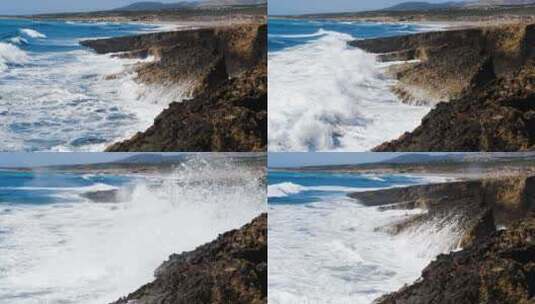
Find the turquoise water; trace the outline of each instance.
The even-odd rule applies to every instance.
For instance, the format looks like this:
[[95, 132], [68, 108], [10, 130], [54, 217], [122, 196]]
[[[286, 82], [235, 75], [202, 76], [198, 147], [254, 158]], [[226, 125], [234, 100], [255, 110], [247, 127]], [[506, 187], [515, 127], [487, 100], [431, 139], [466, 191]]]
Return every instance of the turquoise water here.
[[85, 200], [78, 195], [85, 192], [109, 188], [109, 189], [118, 188], [134, 181], [134, 178], [126, 176], [112, 175], [79, 174], [73, 173], [41, 172], [9, 171], [0, 171], [0, 206], [28, 205], [51, 204], [63, 202], [81, 202]]
[[322, 20], [305, 20], [283, 19], [269, 19], [268, 24], [269, 35], [268, 38], [269, 52], [281, 51], [288, 48], [312, 42], [326, 36], [330, 32], [334, 32], [347, 34], [356, 39], [383, 37], [394, 36], [415, 33], [422, 31], [422, 26], [412, 24], [386, 23], [345, 22]]
[[355, 174], [338, 173], [306, 172], [270, 171], [268, 181], [270, 192], [268, 199], [269, 204], [289, 204], [310, 203], [320, 201], [326, 196], [330, 197], [335, 196], [344, 196], [349, 192], [353, 190], [359, 190], [385, 188], [396, 186], [410, 185], [420, 183], [422, 179], [417, 177], [394, 175], [375, 176]]
[[151, 25], [111, 23], [88, 23], [26, 20], [18, 19], [0, 19], [0, 139], [3, 143], [0, 151], [100, 151], [113, 142], [127, 137], [150, 126], [155, 116], [161, 111], [168, 101], [157, 94], [149, 98], [147, 89], [134, 81], [135, 76], [133, 65], [139, 60], [124, 60], [105, 55], [97, 55], [79, 44], [79, 40], [121, 36], [157, 31], [162, 28]]

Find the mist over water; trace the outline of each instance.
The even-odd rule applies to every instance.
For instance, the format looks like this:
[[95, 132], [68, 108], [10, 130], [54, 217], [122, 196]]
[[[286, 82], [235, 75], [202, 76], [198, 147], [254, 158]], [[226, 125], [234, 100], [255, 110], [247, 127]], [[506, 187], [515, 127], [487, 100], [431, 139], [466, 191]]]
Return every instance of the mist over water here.
[[269, 21], [269, 56], [268, 75], [270, 88], [269, 101], [269, 151], [366, 151], [390, 139], [394, 139], [407, 131], [411, 131], [419, 125], [421, 118], [432, 109], [428, 106], [416, 106], [403, 104], [389, 89], [396, 81], [385, 76], [383, 71], [384, 65], [377, 62], [375, 56], [347, 45], [350, 40], [408, 34], [433, 29], [429, 27], [401, 24], [374, 24], [350, 22], [285, 20], [276, 19]]
[[149, 127], [157, 115], [172, 101], [181, 100], [185, 97], [180, 89], [169, 92], [162, 88], [143, 85], [135, 81], [134, 66], [139, 60], [113, 58], [108, 55], [97, 55], [79, 45], [79, 40], [117, 36], [122, 36], [159, 30], [157, 26], [133, 24], [54, 22], [0, 19], [0, 138], [4, 144], [0, 150], [7, 151], [100, 151], [113, 142], [126, 138]]
[[455, 219], [447, 223], [431, 223], [407, 230], [397, 235], [391, 235], [381, 228], [424, 212], [426, 210], [394, 210], [380, 211], [375, 207], [366, 207], [345, 195], [350, 192], [362, 191], [444, 181], [441, 177], [430, 179], [413, 176], [391, 175], [369, 176], [371, 175], [285, 172], [269, 172], [268, 180], [269, 224], [269, 303], [347, 303], [368, 304], [382, 295], [396, 290], [418, 279], [424, 267], [439, 254], [448, 252], [456, 247], [461, 235]]
[[[0, 303], [108, 303], [128, 294], [153, 279], [153, 272], [171, 254], [192, 250], [205, 243], [214, 240], [219, 234], [242, 226], [265, 210], [265, 187], [263, 183], [263, 170], [246, 166], [241, 166], [222, 160], [211, 160], [203, 157], [192, 159], [169, 174], [113, 175], [44, 172], [39, 174], [27, 173], [2, 172], [1, 180], [12, 185], [0, 185], [0, 284]], [[118, 203], [95, 203], [82, 198], [79, 194], [96, 189], [119, 189], [122, 201]], [[18, 189], [15, 196], [12, 189]]]

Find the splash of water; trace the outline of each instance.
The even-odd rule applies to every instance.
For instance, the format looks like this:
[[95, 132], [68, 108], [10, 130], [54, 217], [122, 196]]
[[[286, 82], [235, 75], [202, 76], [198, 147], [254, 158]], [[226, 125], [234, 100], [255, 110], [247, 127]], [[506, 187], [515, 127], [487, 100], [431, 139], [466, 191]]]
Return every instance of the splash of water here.
[[216, 238], [218, 234], [241, 226], [265, 210], [265, 188], [261, 185], [262, 171], [241, 167], [225, 162], [215, 162], [204, 159], [195, 159], [176, 169], [173, 174], [162, 176], [147, 176], [132, 188], [125, 188], [130, 199], [124, 203], [112, 204], [99, 204], [87, 202], [59, 203], [51, 205], [27, 207], [14, 205], [1, 211], [0, 264], [0, 302], [5, 301], [12, 303], [107, 303], [127, 294], [153, 279], [153, 272], [170, 254], [190, 250]]

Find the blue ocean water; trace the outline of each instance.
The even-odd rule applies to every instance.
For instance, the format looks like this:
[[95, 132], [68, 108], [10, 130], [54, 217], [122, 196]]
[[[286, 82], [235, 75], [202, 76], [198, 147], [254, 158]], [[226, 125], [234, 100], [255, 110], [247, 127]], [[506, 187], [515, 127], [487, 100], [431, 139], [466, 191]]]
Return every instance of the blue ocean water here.
[[268, 22], [268, 40], [269, 52], [273, 52], [280, 51], [286, 48], [292, 47], [310, 42], [321, 38], [328, 34], [328, 32], [336, 32], [350, 35], [356, 39], [372, 38], [394, 36], [415, 33], [422, 31], [422, 26], [414, 24], [385, 23], [348, 22], [342, 21], [320, 20], [277, 19], [270, 19]]
[[52, 204], [66, 202], [85, 201], [78, 195], [88, 191], [96, 190], [99, 187], [118, 188], [134, 181], [132, 177], [116, 175], [100, 175], [76, 173], [46, 172], [18, 171], [10, 171], [2, 170], [0, 173], [0, 206], [29, 205]]
[[397, 138], [407, 131], [411, 131], [418, 126], [421, 120], [432, 108], [427, 105], [413, 105], [402, 103], [396, 95], [391, 92], [391, 88], [396, 84], [396, 80], [384, 72], [387, 65], [376, 61], [376, 56], [347, 45], [351, 40], [402, 35], [437, 29], [439, 25], [390, 23], [373, 23], [321, 20], [270, 19], [268, 23], [268, 61], [270, 92], [268, 98], [269, 106], [269, 151], [282, 151], [368, 151], [383, 142]]
[[141, 32], [155, 30], [158, 26], [150, 25], [123, 23], [83, 23], [60, 21], [38, 21], [23, 19], [0, 19], [0, 41], [6, 43], [18, 45], [20, 49], [27, 51], [39, 53], [54, 52], [64, 52], [82, 49], [83, 47], [73, 42], [84, 39], [111, 37], [129, 35]]
[[106, 55], [97, 55], [79, 44], [79, 40], [129, 35], [161, 30], [157, 25], [116, 23], [89, 23], [54, 21], [38, 21], [19, 19], [0, 19], [0, 139], [3, 143], [1, 151], [96, 151], [117, 140], [125, 138], [148, 127], [164, 106], [165, 100], [160, 106], [156, 101], [160, 96], [156, 96], [152, 99], [145, 97], [146, 93], [143, 87], [134, 81], [134, 72], [132, 66], [137, 60], [123, 60]]
[[[353, 190], [388, 188], [395, 186], [411, 185], [419, 183], [423, 180], [417, 177], [398, 175], [387, 175], [375, 176], [358, 174], [342, 173], [308, 172], [274, 171], [270, 171], [268, 177], [268, 185], [271, 191], [271, 196], [268, 195], [268, 203], [273, 204], [289, 204], [310, 203], [320, 201], [326, 197], [339, 196], [344, 196], [349, 192]], [[274, 192], [278, 193], [274, 196]]]

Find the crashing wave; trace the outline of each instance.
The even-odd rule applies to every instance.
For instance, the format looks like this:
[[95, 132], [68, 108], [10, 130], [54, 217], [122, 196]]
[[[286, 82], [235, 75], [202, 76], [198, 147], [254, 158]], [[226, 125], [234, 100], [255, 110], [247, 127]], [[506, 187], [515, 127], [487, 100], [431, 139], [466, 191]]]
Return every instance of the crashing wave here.
[[268, 186], [268, 197], [284, 197], [292, 194], [296, 194], [304, 190], [305, 188], [303, 186], [289, 182], [285, 182], [285, 183], [276, 184]]
[[42, 39], [48, 38], [47, 37], [46, 35], [39, 32], [35, 30], [31, 29], [21, 29], [20, 32], [25, 35], [31, 38]]
[[29, 43], [28, 40], [20, 36], [16, 36], [9, 39], [9, 42], [20, 45], [27, 44]]
[[26, 63], [29, 61], [29, 57], [24, 51], [20, 49], [16, 46], [8, 43], [4, 43], [0, 42], [0, 71], [6, 71], [9, 65], [21, 65]]

